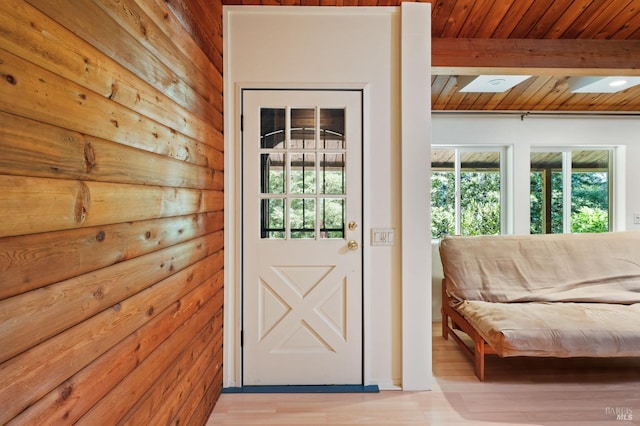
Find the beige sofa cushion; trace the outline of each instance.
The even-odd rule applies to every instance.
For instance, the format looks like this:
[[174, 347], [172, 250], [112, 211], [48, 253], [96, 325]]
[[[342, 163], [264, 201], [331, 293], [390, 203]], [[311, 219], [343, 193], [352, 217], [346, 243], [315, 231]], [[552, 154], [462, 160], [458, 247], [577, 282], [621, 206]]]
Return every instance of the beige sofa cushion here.
[[640, 302], [640, 232], [620, 232], [618, 233], [505, 236], [446, 237], [441, 241], [440, 250], [444, 274], [449, 295], [458, 300], [481, 300], [493, 302], [561, 301], [617, 303], [631, 304]]
[[640, 304], [624, 305], [597, 303], [548, 303], [542, 302], [520, 303], [495, 303], [479, 301], [468, 301], [460, 304], [457, 309], [474, 327], [490, 346], [501, 356], [592, 357], [611, 357], [638, 356], [640, 352]]

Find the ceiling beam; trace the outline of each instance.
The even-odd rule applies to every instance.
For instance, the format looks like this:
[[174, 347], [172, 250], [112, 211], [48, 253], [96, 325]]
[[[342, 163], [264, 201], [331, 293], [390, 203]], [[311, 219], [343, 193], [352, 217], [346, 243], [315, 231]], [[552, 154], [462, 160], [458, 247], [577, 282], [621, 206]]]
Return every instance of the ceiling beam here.
[[584, 76], [617, 75], [640, 76], [640, 40], [535, 39], [484, 39], [462, 38], [432, 38], [432, 75], [522, 74], [543, 75], [580, 75]]

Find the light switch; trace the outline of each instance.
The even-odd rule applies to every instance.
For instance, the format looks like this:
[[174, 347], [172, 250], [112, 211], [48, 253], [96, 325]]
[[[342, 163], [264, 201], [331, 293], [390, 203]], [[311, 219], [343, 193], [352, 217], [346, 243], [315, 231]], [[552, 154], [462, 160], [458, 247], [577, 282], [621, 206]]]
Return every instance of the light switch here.
[[394, 228], [372, 228], [372, 233], [371, 240], [373, 246], [389, 246], [393, 245], [394, 239]]

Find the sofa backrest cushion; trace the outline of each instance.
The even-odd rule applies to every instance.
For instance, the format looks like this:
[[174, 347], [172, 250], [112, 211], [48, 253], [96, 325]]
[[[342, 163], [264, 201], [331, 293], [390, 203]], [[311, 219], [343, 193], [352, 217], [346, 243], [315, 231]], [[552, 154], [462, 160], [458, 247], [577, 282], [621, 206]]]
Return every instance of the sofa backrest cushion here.
[[640, 303], [640, 232], [613, 232], [594, 234], [571, 234], [476, 236], [470, 237], [464, 236], [446, 237], [441, 241], [440, 250], [447, 293], [453, 298], [459, 300], [482, 300], [491, 302], [566, 301], [582, 302], [631, 303]]

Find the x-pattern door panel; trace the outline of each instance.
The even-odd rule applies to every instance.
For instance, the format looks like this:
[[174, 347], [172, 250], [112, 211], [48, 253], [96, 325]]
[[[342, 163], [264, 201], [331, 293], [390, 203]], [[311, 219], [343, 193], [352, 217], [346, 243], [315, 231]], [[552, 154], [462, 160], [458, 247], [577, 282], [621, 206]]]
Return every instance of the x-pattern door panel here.
[[293, 354], [303, 352], [310, 353], [339, 352], [346, 341], [346, 276], [345, 271], [338, 271], [336, 265], [326, 266], [273, 266], [260, 277], [258, 310], [260, 315], [259, 338], [270, 351]]

